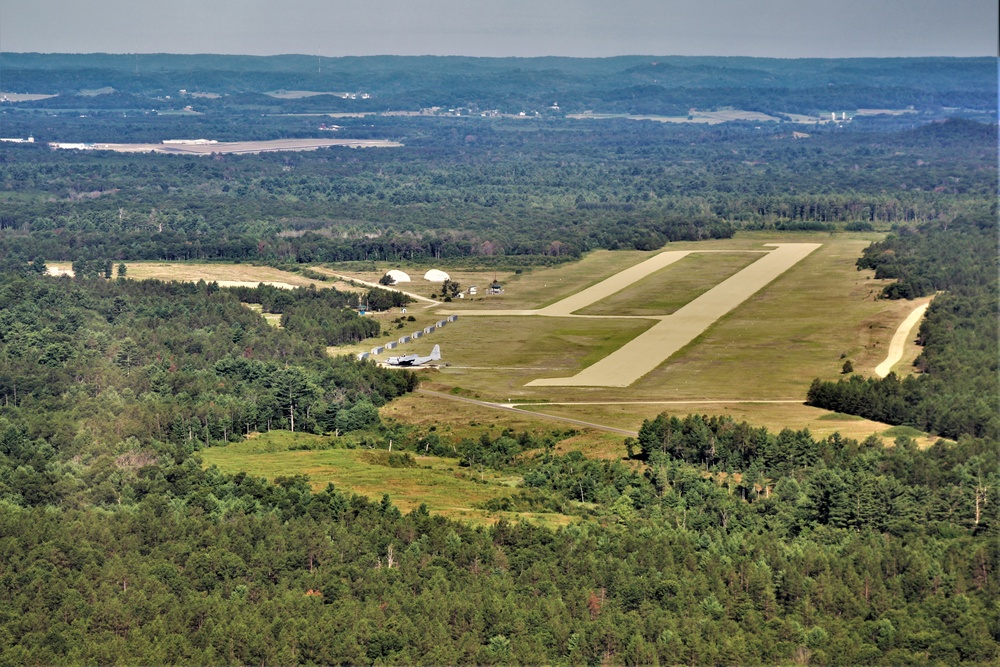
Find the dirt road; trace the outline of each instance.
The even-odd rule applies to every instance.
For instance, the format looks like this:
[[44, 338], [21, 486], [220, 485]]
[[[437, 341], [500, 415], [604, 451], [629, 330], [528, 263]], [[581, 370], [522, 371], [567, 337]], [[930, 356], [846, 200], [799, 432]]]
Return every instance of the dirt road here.
[[890, 343], [886, 359], [876, 367], [875, 374], [881, 378], [886, 377], [892, 369], [902, 358], [907, 342], [910, 338], [914, 328], [919, 324], [930, 304], [926, 303], [915, 308], [901, 324], [895, 333]]
[[380, 289], [402, 293], [416, 300], [428, 304], [424, 307], [429, 308], [440, 305], [440, 302], [398, 288], [364, 280], [354, 277], [338, 273], [319, 267], [313, 266], [311, 270], [331, 276], [342, 280]]

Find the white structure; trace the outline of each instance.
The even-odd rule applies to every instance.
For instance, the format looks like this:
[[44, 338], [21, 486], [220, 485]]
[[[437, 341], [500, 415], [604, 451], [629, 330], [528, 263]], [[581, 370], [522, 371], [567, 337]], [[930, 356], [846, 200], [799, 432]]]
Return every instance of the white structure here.
[[411, 282], [410, 276], [406, 273], [398, 269], [394, 269], [387, 272], [387, 275], [396, 283]]
[[168, 145], [213, 145], [218, 143], [218, 140], [200, 139], [174, 139], [170, 140], [163, 140], [162, 143]]
[[450, 276], [446, 273], [440, 270], [436, 269], [431, 269], [424, 274], [424, 279], [430, 282], [438, 282], [442, 283], [447, 280], [450, 280]]
[[34, 143], [34, 137], [30, 135], [27, 139], [23, 138], [0, 138], [0, 142], [17, 143]]

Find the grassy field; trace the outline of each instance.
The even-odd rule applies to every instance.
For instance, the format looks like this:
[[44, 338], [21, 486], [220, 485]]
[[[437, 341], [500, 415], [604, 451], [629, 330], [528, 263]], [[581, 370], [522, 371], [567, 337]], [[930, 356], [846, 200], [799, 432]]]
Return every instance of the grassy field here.
[[[664, 412], [681, 416], [692, 413], [723, 414], [774, 430], [807, 428], [818, 438], [837, 432], [859, 440], [876, 433], [889, 445], [897, 435], [914, 436], [923, 447], [935, 440], [922, 434], [801, 405], [812, 378], [839, 379], [844, 360], [850, 359], [859, 374], [870, 375], [885, 356], [892, 335], [914, 304], [875, 299], [885, 282], [855, 268], [856, 259], [877, 234], [751, 233], [727, 240], [669, 244], [666, 250], [709, 250], [717, 252], [690, 256], [587, 309], [588, 314], [643, 314], [659, 309], [674, 309], [753, 261], [766, 242], [814, 242], [822, 246], [719, 321], [657, 369], [627, 388], [565, 387], [524, 387], [526, 382], [545, 375], [571, 374], [608, 354], [652, 325], [650, 320], [522, 317], [460, 317], [463, 311], [485, 308], [537, 308], [554, 303], [651, 256], [643, 252], [593, 252], [578, 262], [557, 267], [496, 275], [505, 287], [504, 295], [458, 300], [428, 310], [423, 303], [407, 308], [415, 320], [395, 329], [396, 311], [376, 315], [389, 330], [383, 337], [348, 348], [331, 348], [331, 353], [362, 352], [438, 321], [446, 310], [459, 313], [459, 321], [398, 350], [402, 353], [427, 352], [433, 344], [441, 344], [445, 367], [421, 371], [424, 388], [494, 402], [535, 402], [523, 412], [509, 412], [420, 394], [408, 395], [382, 408], [383, 419], [435, 430], [447, 441], [478, 437], [485, 428], [496, 434], [506, 427], [543, 437], [558, 434], [558, 451], [580, 450], [592, 457], [619, 459], [625, 455], [624, 436], [548, 420], [546, 414], [636, 431], [643, 421]], [[292, 451], [264, 440], [205, 451], [205, 461], [227, 470], [245, 470], [256, 475], [308, 474], [316, 488], [332, 483], [376, 499], [387, 492], [405, 511], [424, 501], [435, 512], [472, 521], [491, 521], [498, 517], [472, 507], [486, 499], [511, 493], [515, 479], [485, 476], [478, 484], [451, 459], [421, 459], [418, 469], [393, 469], [363, 461], [358, 450]], [[492, 283], [493, 271], [454, 270], [441, 266], [465, 287]], [[439, 286], [420, 279], [427, 267], [400, 266], [418, 280], [400, 287], [428, 297]], [[360, 272], [340, 272], [375, 282], [391, 265]], [[265, 279], [265, 268], [236, 265], [253, 271], [248, 280]], [[551, 523], [566, 522], [566, 517], [546, 515], [534, 519]], [[910, 362], [919, 350], [911, 345], [903, 362]], [[555, 405], [562, 402], [594, 404]]]
[[639, 281], [629, 288], [576, 312], [583, 315], [602, 315], [657, 316], [670, 314], [761, 257], [760, 253], [694, 253], [676, 262]]
[[[502, 411], [467, 403], [462, 403], [431, 395], [417, 393], [404, 396], [383, 407], [380, 411], [384, 420], [388, 422], [395, 420], [427, 430], [432, 427], [444, 441], [458, 442], [463, 438], [477, 439], [485, 429], [495, 436], [507, 427], [517, 432], [527, 431], [540, 440], [550, 436], [557, 441], [555, 452], [581, 451], [592, 458], [617, 459], [625, 457], [624, 436], [547, 419], [542, 415], [555, 413], [545, 408], [530, 408], [541, 413], [538, 417], [530, 413]], [[566, 414], [575, 418], [587, 420], [590, 416]], [[455, 392], [474, 398], [472, 392]]]
[[542, 375], [572, 374], [609, 353], [653, 324], [646, 320], [594, 320], [575, 318], [505, 317], [479, 317], [462, 319], [414, 345], [437, 343], [441, 345], [443, 361], [451, 364], [428, 378], [432, 388], [447, 391], [456, 386], [481, 394], [488, 400], [504, 400], [508, 398], [545, 398], [546, 393], [523, 387], [525, 383]]
[[[766, 242], [816, 242], [824, 245], [714, 325], [668, 361], [629, 388], [524, 387], [538, 369], [564, 369], [568, 374], [607, 354], [617, 343], [641, 332], [642, 320], [601, 320], [518, 317], [467, 318], [434, 335], [449, 366], [427, 374], [424, 386], [444, 393], [456, 388], [491, 401], [562, 401], [803, 400], [813, 378], [838, 379], [845, 359], [851, 360], [857, 373], [869, 375], [884, 357], [894, 331], [912, 307], [911, 303], [875, 299], [885, 282], [874, 279], [871, 271], [857, 271], [855, 261], [877, 234], [781, 233], [750, 233], [729, 240], [668, 244], [667, 250], [759, 251]], [[504, 307], [518, 308], [546, 306], [649, 256], [646, 252], [594, 252], [578, 263], [514, 276], [505, 286]], [[741, 403], [728, 407], [739, 418], [771, 428], [808, 428], [821, 436], [837, 430], [865, 436], [887, 430], [887, 424], [819, 421], [827, 413], [789, 404]], [[688, 273], [701, 273], [708, 281], [737, 271], [740, 254], [722, 253], [691, 256], [649, 278], [657, 287], [639, 284], [637, 289], [651, 291], [668, 286], [667, 276], [693, 258], [696, 267], [675, 277], [682, 282]], [[633, 430], [658, 411], [588, 406], [572, 413], [573, 417]], [[479, 303], [453, 302], [447, 307], [458, 313]], [[611, 297], [626, 305], [633, 289]], [[689, 281], [682, 289], [694, 295], [699, 287]], [[722, 263], [718, 269], [709, 268], [714, 256]], [[560, 406], [559, 414], [571, 414]]]
[[493, 498], [513, 495], [521, 481], [518, 477], [479, 472], [458, 466], [458, 459], [417, 456], [417, 468], [393, 468], [371, 461], [379, 459], [378, 453], [368, 450], [327, 449], [315, 450], [291, 449], [295, 447], [325, 445], [330, 438], [308, 434], [275, 431], [223, 447], [208, 448], [200, 453], [206, 466], [214, 465], [225, 472], [243, 471], [251, 475], [271, 479], [281, 476], [308, 475], [313, 489], [319, 491], [331, 483], [340, 488], [378, 501], [386, 492], [401, 511], [407, 512], [424, 503], [436, 514], [477, 523], [492, 523], [502, 517], [554, 526], [569, 523], [569, 516], [553, 514], [490, 512], [472, 506]]

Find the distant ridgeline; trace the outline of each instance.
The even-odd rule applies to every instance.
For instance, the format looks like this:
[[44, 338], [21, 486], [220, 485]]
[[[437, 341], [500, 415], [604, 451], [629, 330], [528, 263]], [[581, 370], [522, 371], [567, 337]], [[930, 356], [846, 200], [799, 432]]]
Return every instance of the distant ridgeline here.
[[915, 228], [904, 228], [866, 249], [857, 266], [876, 270], [876, 277], [898, 279], [883, 289], [884, 298], [913, 298], [942, 291], [933, 302], [920, 329], [918, 340], [924, 348], [914, 364], [921, 374], [900, 379], [894, 373], [883, 379], [854, 377], [834, 383], [815, 380], [807, 395], [811, 405], [894, 424], [907, 424], [954, 439], [964, 434], [1000, 439], [1000, 358], [998, 320], [1000, 316], [997, 253], [997, 212], [995, 203], [991, 214], [958, 218], [950, 222], [927, 223]]
[[[768, 113], [811, 113], [861, 109], [996, 108], [996, 59], [986, 58], [832, 59], [777, 59], [733, 57], [628, 56], [596, 59], [551, 57], [541, 58], [401, 57], [387, 56], [328, 58], [304, 55], [262, 57], [244, 56], [145, 54], [60, 54], [4, 53], [0, 55], [5, 91], [57, 94], [61, 97], [32, 103], [37, 108], [66, 108], [68, 97], [77, 99], [78, 108], [182, 109], [196, 99], [199, 105], [210, 109], [226, 106], [280, 110], [374, 111], [464, 107], [505, 112], [542, 111], [687, 115], [689, 109], [737, 108]], [[267, 96], [273, 91], [305, 91], [322, 95]], [[219, 98], [191, 98], [191, 94], [223, 95]], [[107, 96], [92, 96], [93, 91], [107, 92]]]

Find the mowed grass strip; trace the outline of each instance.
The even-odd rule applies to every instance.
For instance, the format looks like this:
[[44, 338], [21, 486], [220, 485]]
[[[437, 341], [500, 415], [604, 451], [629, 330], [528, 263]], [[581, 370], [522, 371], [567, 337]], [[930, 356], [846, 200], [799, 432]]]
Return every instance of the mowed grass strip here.
[[762, 253], [693, 253], [643, 279], [623, 290], [577, 312], [582, 315], [623, 316], [658, 316], [669, 315], [729, 277], [762, 257]]
[[203, 450], [201, 454], [204, 465], [215, 466], [227, 473], [242, 472], [271, 480], [281, 476], [307, 475], [314, 491], [323, 490], [330, 482], [342, 491], [353, 492], [377, 501], [386, 493], [401, 511], [409, 512], [423, 503], [435, 514], [480, 523], [491, 523], [502, 517], [531, 520], [554, 525], [564, 525], [570, 518], [562, 515], [493, 513], [473, 507], [493, 498], [515, 495], [521, 481], [519, 477], [458, 467], [458, 459], [416, 456], [417, 468], [394, 468], [366, 461], [372, 450], [356, 449], [296, 450], [288, 447], [314, 444], [327, 438], [310, 434], [273, 432], [243, 442]]
[[846, 358], [851, 360], [856, 371], [869, 375], [884, 357], [894, 331], [912, 306], [904, 302], [891, 302], [875, 298], [886, 281], [875, 280], [871, 271], [858, 271], [854, 262], [869, 242], [840, 237], [818, 236], [822, 246], [720, 320], [673, 357], [633, 386], [634, 395], [674, 399], [779, 399], [804, 397], [813, 378], [837, 379]]
[[[427, 351], [435, 344], [441, 344], [442, 361], [448, 365], [432, 375], [433, 381], [466, 388], [479, 393], [488, 401], [540, 395], [523, 389], [526, 383], [538, 377], [561, 371], [571, 374], [609, 354], [654, 324], [653, 320], [630, 319], [626, 320], [534, 317], [460, 317], [458, 321], [406, 348]], [[382, 357], [398, 353], [393, 350]]]

